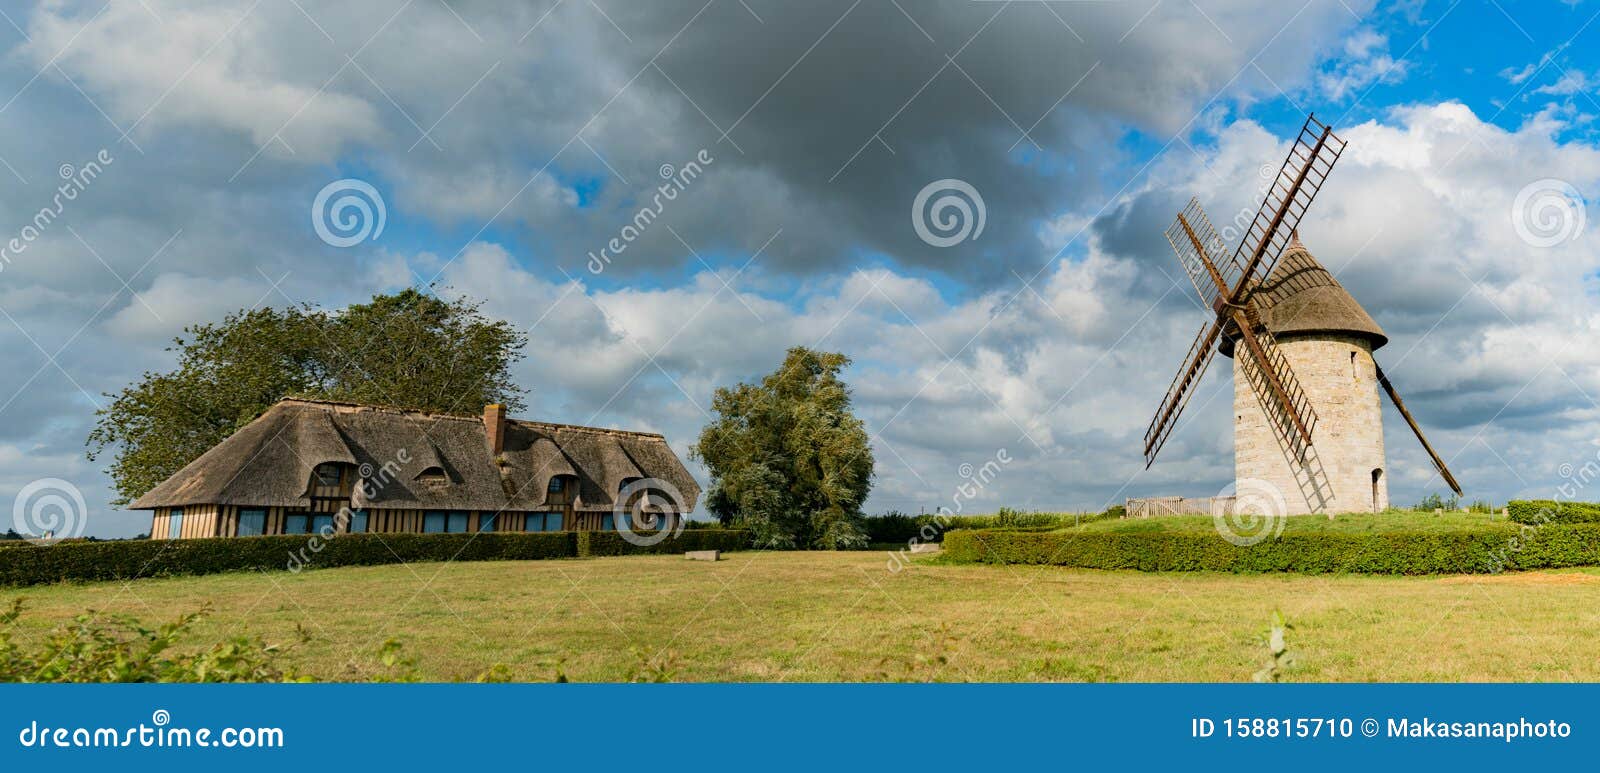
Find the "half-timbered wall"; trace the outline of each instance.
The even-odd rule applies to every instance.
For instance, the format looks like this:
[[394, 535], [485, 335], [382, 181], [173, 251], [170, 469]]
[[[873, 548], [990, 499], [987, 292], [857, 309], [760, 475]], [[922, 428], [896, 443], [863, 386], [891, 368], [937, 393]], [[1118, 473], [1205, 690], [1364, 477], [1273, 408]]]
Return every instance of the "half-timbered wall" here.
[[[230, 505], [194, 505], [182, 508], [161, 508], [153, 515], [151, 539], [168, 539], [172, 510], [182, 510], [179, 539], [238, 536], [239, 515], [241, 510], [261, 510], [265, 512], [263, 535], [280, 535], [284, 533], [286, 515], [291, 513], [314, 512], [338, 512], [338, 507], [329, 508], [326, 503], [314, 502], [313, 509], [275, 507], [245, 507]], [[367, 533], [422, 533], [425, 510], [367, 508]], [[528, 512], [511, 512], [468, 511], [468, 532], [480, 531], [480, 523], [493, 518], [493, 532], [520, 532], [525, 530]], [[550, 508], [539, 513], [558, 512], [562, 514], [562, 530], [599, 531], [605, 528], [605, 518], [612, 515], [611, 511], [574, 511], [568, 508]]]

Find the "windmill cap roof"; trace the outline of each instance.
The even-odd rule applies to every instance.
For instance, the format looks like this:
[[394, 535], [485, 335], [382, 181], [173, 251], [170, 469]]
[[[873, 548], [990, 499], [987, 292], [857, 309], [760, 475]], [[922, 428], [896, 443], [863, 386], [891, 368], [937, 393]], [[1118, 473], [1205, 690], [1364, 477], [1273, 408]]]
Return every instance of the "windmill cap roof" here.
[[[1276, 337], [1297, 336], [1320, 333], [1352, 335], [1368, 339], [1374, 350], [1388, 343], [1388, 337], [1377, 323], [1300, 241], [1297, 234], [1292, 239], [1281, 259], [1266, 280], [1254, 288], [1252, 295], [1264, 324]], [[1232, 357], [1233, 338], [1231, 334], [1222, 344], [1221, 353]]]

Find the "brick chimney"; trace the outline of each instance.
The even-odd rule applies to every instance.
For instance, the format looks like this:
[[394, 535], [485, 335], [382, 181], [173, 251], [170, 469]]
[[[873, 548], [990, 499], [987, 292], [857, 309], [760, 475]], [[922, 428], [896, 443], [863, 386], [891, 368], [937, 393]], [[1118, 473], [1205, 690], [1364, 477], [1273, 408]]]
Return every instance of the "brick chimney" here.
[[484, 407], [482, 420], [485, 426], [487, 439], [492, 455], [498, 456], [503, 452], [506, 426], [505, 406], [501, 404], [489, 404]]

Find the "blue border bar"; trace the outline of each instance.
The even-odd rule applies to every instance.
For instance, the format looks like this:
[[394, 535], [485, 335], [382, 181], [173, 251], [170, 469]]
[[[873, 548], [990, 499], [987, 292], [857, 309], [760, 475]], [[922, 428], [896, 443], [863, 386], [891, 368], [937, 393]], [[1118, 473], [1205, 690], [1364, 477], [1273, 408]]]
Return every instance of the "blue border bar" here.
[[[70, 769], [106, 765], [105, 769], [318, 770], [340, 765], [403, 770], [495, 762], [522, 769], [783, 770], [887, 769], [976, 771], [1113, 765], [1120, 769], [1237, 769], [1332, 770], [1358, 765], [1529, 769], [1531, 765], [1568, 762], [1591, 768], [1600, 749], [1594, 727], [1598, 685], [762, 685], [0, 685], [0, 770]], [[157, 744], [155, 729], [209, 730], [213, 746], [145, 746], [136, 738], [127, 748], [57, 748], [51, 739], [97, 728], [139, 730]], [[1391, 724], [1404, 718], [1416, 723], [1512, 723], [1525, 735], [1534, 723], [1566, 729], [1566, 737], [1391, 737]], [[224, 728], [281, 728], [282, 748], [223, 748], [215, 743]], [[1280, 729], [1276, 736], [1241, 737], [1230, 728], [1268, 728], [1273, 719]], [[1201, 718], [1211, 720], [1211, 736], [1198, 737]]]

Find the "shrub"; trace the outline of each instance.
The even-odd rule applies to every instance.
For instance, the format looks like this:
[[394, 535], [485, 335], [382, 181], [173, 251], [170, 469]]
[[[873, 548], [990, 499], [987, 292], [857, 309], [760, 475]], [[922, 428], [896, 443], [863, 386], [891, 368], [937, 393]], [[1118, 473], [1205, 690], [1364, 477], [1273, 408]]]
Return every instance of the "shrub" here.
[[1460, 498], [1456, 495], [1446, 498], [1437, 493], [1432, 493], [1421, 500], [1414, 508], [1415, 510], [1426, 511], [1440, 510], [1447, 511], [1453, 511], [1459, 509]]
[[0, 682], [255, 682], [302, 681], [293, 672], [276, 665], [282, 648], [264, 643], [259, 637], [233, 636], [197, 652], [173, 652], [173, 648], [202, 617], [205, 611], [184, 614], [173, 622], [149, 628], [129, 617], [108, 617], [92, 612], [77, 616], [73, 622], [25, 645], [13, 641], [13, 622], [22, 614], [23, 600], [15, 599], [8, 611], [0, 612]]
[[[297, 645], [312, 641], [312, 635], [298, 626], [299, 641], [286, 647], [267, 643], [259, 636], [232, 635], [203, 649], [183, 645], [197, 624], [209, 614], [209, 607], [178, 616], [173, 622], [149, 626], [130, 616], [102, 614], [91, 610], [75, 617], [73, 621], [27, 642], [14, 641], [15, 622], [23, 613], [24, 601], [17, 597], [8, 610], [0, 611], [0, 683], [97, 683], [116, 682], [214, 683], [225, 682], [307, 682], [315, 680], [282, 664], [285, 655]], [[367, 677], [374, 682], [420, 682], [414, 658], [406, 655], [399, 640], [387, 639], [376, 652], [381, 668], [372, 669]], [[508, 668], [498, 662], [476, 677], [475, 681], [507, 681]]]
[[931, 516], [915, 516], [897, 511], [891, 511], [879, 516], [867, 516], [862, 519], [862, 525], [870, 543], [904, 543], [910, 540], [919, 538], [918, 533], [924, 522], [931, 521]]
[[863, 518], [863, 526], [871, 542], [876, 544], [891, 543], [905, 544], [913, 540], [920, 542], [941, 542], [946, 532], [961, 529], [1014, 528], [1048, 529], [1087, 523], [1122, 516], [1111, 510], [1100, 513], [1064, 513], [1024, 512], [1002, 507], [995, 515], [964, 515], [932, 514], [910, 515], [893, 510], [880, 516], [871, 516]]
[[1600, 522], [1600, 504], [1577, 502], [1561, 502], [1550, 500], [1520, 500], [1509, 502], [1507, 506], [1509, 520], [1521, 524], [1538, 525], [1548, 523], [1581, 523]]
[[743, 530], [713, 529], [687, 529], [680, 534], [652, 545], [638, 545], [628, 542], [619, 531], [593, 532], [576, 532], [576, 554], [583, 557], [640, 554], [665, 554], [704, 550], [718, 550], [726, 552], [748, 549], [751, 544], [751, 533]]
[[1145, 571], [1189, 571], [1414, 574], [1487, 573], [1507, 569], [1528, 569], [1600, 564], [1600, 524], [1578, 523], [1519, 529], [1506, 525], [1488, 525], [1443, 532], [1285, 534], [1250, 546], [1235, 546], [1215, 534], [1175, 532], [1110, 532], [973, 530], [953, 532], [945, 537], [945, 560], [966, 563], [1034, 564], [1106, 569], [1135, 569]]
[[272, 570], [392, 564], [399, 562], [525, 560], [639, 553], [663, 553], [699, 549], [735, 550], [748, 546], [748, 533], [728, 530], [693, 530], [645, 549], [629, 544], [616, 532], [566, 532], [443, 534], [392, 533], [378, 534], [345, 534], [327, 538], [292, 535], [176, 540], [97, 542], [18, 547], [0, 551], [0, 585], [20, 586], [65, 581], [125, 580], [143, 577], [194, 575], [243, 570]]

